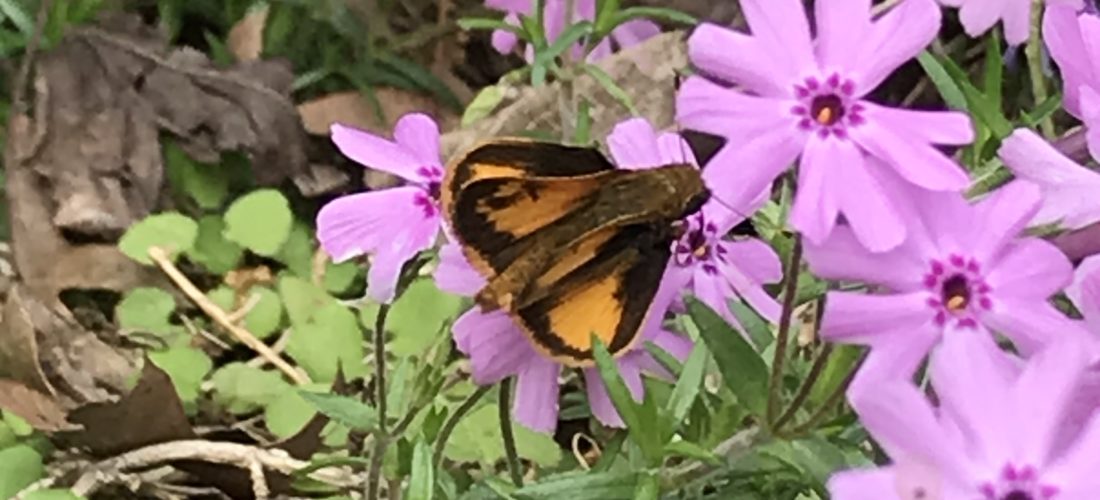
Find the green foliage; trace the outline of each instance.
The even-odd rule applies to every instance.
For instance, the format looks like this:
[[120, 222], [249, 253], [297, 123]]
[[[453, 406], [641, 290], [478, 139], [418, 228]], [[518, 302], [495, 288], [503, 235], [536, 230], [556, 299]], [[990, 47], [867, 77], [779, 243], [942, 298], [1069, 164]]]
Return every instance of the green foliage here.
[[[296, 434], [317, 412], [315, 406], [301, 396], [299, 391], [289, 390], [284, 392], [269, 403], [264, 409], [264, 420], [268, 429], [279, 438], [288, 438]], [[328, 386], [320, 384], [310, 384], [306, 389], [312, 391], [323, 391], [328, 390]]]
[[158, 288], [137, 288], [130, 291], [116, 306], [115, 312], [117, 321], [120, 327], [129, 330], [147, 332], [165, 336], [178, 333], [182, 330], [178, 325], [174, 325], [169, 321], [176, 307], [175, 299], [167, 292]]
[[17, 445], [0, 450], [0, 498], [10, 498], [27, 486], [41, 478], [45, 471], [41, 457], [37, 451], [27, 445]]
[[276, 255], [289, 236], [293, 219], [287, 199], [279, 191], [271, 189], [262, 189], [250, 193], [237, 199], [230, 205], [225, 214], [225, 225], [224, 234], [226, 238], [259, 255], [268, 256]]
[[302, 279], [287, 275], [279, 280], [279, 293], [283, 300], [291, 323], [291, 332], [286, 351], [310, 376], [314, 381], [329, 382], [335, 379], [337, 367], [342, 367], [346, 376], [353, 378], [364, 374], [366, 370], [363, 360], [364, 354], [361, 331], [355, 314], [336, 301], [323, 290]]
[[734, 329], [720, 316], [703, 303], [696, 300], [689, 300], [688, 305], [689, 312], [719, 367], [726, 385], [751, 412], [759, 416], [764, 415], [768, 391], [769, 370], [766, 364], [757, 351]]
[[213, 367], [213, 361], [202, 351], [186, 346], [175, 346], [166, 350], [153, 352], [148, 354], [150, 360], [169, 375], [177, 393], [187, 409], [192, 410], [200, 394], [200, 385]]
[[198, 222], [198, 233], [194, 245], [186, 255], [189, 259], [201, 265], [208, 271], [215, 274], [224, 274], [236, 268], [240, 262], [243, 255], [243, 249], [237, 244], [227, 239], [224, 234], [225, 224], [221, 216], [215, 215], [205, 215]]
[[230, 363], [216, 370], [211, 377], [214, 400], [229, 413], [237, 415], [251, 413], [271, 403], [279, 396], [292, 388], [277, 372], [255, 368], [242, 363]]
[[155, 246], [165, 249], [171, 257], [175, 256], [192, 248], [197, 237], [198, 231], [198, 225], [193, 219], [176, 212], [167, 212], [149, 216], [129, 228], [119, 241], [119, 248], [127, 256], [143, 264], [152, 265], [153, 263], [148, 254], [148, 248]]
[[[492, 464], [503, 460], [505, 456], [499, 422], [497, 404], [490, 403], [480, 407], [461, 420], [452, 435], [444, 455], [449, 459], [462, 462], [472, 462]], [[518, 455], [543, 467], [554, 467], [561, 459], [562, 453], [560, 449], [549, 436], [529, 430], [520, 425], [513, 425]]]
[[170, 185], [181, 194], [188, 196], [199, 208], [206, 210], [219, 209], [229, 195], [229, 184], [230, 178], [226, 170], [219, 165], [202, 164], [192, 159], [174, 141], [168, 141], [163, 145], [164, 161], [166, 172]]
[[[387, 330], [394, 333], [394, 340], [389, 346], [391, 351], [399, 356], [413, 356], [419, 354], [432, 345], [452, 319], [456, 317], [463, 305], [463, 300], [459, 297], [439, 291], [432, 279], [419, 279], [411, 283], [404, 293], [394, 302], [387, 319]], [[373, 330], [377, 307], [363, 307], [361, 318], [364, 326]]]
[[318, 392], [300, 391], [298, 395], [311, 405], [318, 411], [338, 422], [351, 428], [363, 431], [372, 431], [377, 422], [377, 416], [374, 409], [357, 399], [346, 396], [322, 393]]
[[248, 304], [253, 304], [244, 317], [244, 327], [258, 338], [265, 339], [278, 332], [283, 324], [284, 311], [280, 297], [274, 290], [265, 286], [256, 285], [248, 288], [248, 298], [241, 304], [236, 304], [236, 292], [228, 287], [220, 287], [211, 291], [207, 295], [210, 300], [226, 311], [233, 311]]

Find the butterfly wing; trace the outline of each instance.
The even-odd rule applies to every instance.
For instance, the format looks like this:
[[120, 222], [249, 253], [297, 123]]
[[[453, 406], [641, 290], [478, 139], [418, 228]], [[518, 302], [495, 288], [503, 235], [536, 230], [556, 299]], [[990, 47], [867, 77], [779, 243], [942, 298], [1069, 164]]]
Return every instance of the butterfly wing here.
[[541, 351], [562, 363], [571, 366], [589, 366], [592, 362], [591, 334], [595, 333], [613, 355], [629, 349], [639, 337], [671, 254], [669, 237], [659, 224], [640, 224], [597, 231], [566, 253], [537, 281], [540, 285], [531, 288], [533, 296], [524, 297], [512, 314], [520, 326]]

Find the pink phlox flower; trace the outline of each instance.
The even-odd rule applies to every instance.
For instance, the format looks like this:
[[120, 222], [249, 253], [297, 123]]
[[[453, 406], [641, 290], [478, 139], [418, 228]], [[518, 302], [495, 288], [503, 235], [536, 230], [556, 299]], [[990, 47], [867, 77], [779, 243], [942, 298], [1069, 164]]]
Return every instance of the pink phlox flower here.
[[975, 134], [965, 113], [900, 109], [875, 104], [864, 98], [896, 68], [915, 56], [934, 39], [940, 27], [940, 9], [934, 0], [907, 0], [877, 19], [870, 19], [870, 0], [820, 0], [815, 2], [816, 38], [812, 38], [802, 0], [745, 0], [740, 3], [752, 35], [705, 23], [697, 28], [688, 40], [690, 61], [704, 74], [736, 86], [732, 88], [698, 76], [687, 79], [677, 97], [677, 117], [687, 127], [723, 136], [728, 140], [705, 175], [717, 194], [734, 206], [752, 198], [799, 157], [799, 178], [790, 223], [811, 241], [822, 242], [835, 226], [839, 215], [844, 215], [862, 244], [875, 251], [887, 251], [904, 241], [907, 229], [896, 203], [881, 187], [883, 166], [913, 184], [930, 190], [959, 192], [970, 184], [966, 171], [934, 146], [971, 143]]
[[1100, 158], [1100, 45], [1095, 41], [1100, 40], [1100, 17], [1091, 13], [1082, 13], [1071, 7], [1052, 5], [1046, 9], [1043, 21], [1043, 36], [1052, 58], [1059, 67], [1064, 85], [1064, 106], [1067, 111], [1081, 120], [1087, 128], [1086, 137], [1091, 155], [1095, 158]]
[[1075, 162], [1064, 155], [1033, 131], [1026, 129], [1018, 129], [1003, 141], [998, 153], [1006, 165], [1018, 178], [1026, 180], [1039, 186], [1042, 192], [1042, 205], [1031, 224], [1045, 224], [1058, 223], [1068, 229], [1079, 229], [1100, 221], [1100, 174]]
[[935, 409], [916, 386], [902, 381], [885, 382], [860, 393], [852, 402], [863, 424], [891, 458], [892, 464], [874, 469], [842, 471], [833, 475], [828, 485], [833, 500], [911, 500], [916, 498], [946, 500], [1086, 500], [1096, 497], [1100, 482], [1094, 466], [1100, 458], [1100, 419], [1094, 416], [1075, 425], [1072, 441], [1058, 441], [1067, 432], [1067, 414], [1089, 375], [1089, 356], [1074, 339], [1062, 339], [1048, 345], [1019, 368], [985, 337], [960, 335], [946, 339], [931, 361], [931, 381], [941, 406]]
[[1032, 353], [1056, 337], [1083, 335], [1080, 325], [1062, 314], [1048, 300], [1072, 281], [1072, 265], [1054, 245], [1035, 237], [1020, 237], [1021, 232], [1040, 206], [1039, 188], [1020, 180], [992, 193], [973, 205], [957, 194], [913, 190], [908, 240], [890, 252], [873, 253], [860, 246], [849, 228], [840, 226], [824, 244], [806, 243], [806, 257], [812, 271], [821, 278], [861, 282], [875, 286], [875, 293], [832, 291], [827, 294], [820, 333], [824, 340], [871, 346], [871, 351], [853, 384], [852, 389], [884, 379], [910, 378], [925, 355], [947, 335], [987, 336], [989, 329], [1006, 335], [1024, 355]]
[[348, 195], [333, 200], [322, 207], [317, 217], [317, 235], [321, 246], [337, 263], [367, 253], [371, 257], [368, 275], [368, 296], [379, 302], [390, 302], [394, 297], [395, 288], [402, 266], [419, 252], [432, 246], [438, 236], [442, 222], [438, 201], [439, 189], [444, 173], [439, 146], [440, 133], [437, 124], [428, 116], [414, 113], [403, 116], [396, 124], [392, 141], [361, 130], [338, 124], [332, 126], [332, 139], [342, 153], [360, 164], [399, 176], [407, 182], [403, 186]]
[[[660, 33], [660, 28], [654, 22], [646, 20], [634, 20], [621, 24], [610, 33], [609, 38], [600, 42], [588, 56], [588, 60], [593, 61], [612, 53], [612, 41], [621, 49], [637, 44]], [[566, 28], [566, 0], [546, 0], [544, 7], [544, 29], [548, 42], [552, 43]], [[519, 26], [519, 15], [532, 16], [532, 0], [486, 0], [486, 6], [506, 12], [505, 22]], [[494, 30], [491, 41], [494, 49], [503, 54], [512, 52], [519, 43], [517, 36], [510, 32], [502, 30]], [[594, 21], [596, 14], [596, 0], [574, 0], [574, 12], [571, 17], [573, 23], [582, 20]], [[525, 50], [525, 57], [528, 62], [534, 61], [533, 47], [527, 46]], [[579, 44], [573, 51], [573, 56], [578, 58], [581, 54]]]
[[[559, 396], [559, 379], [563, 366], [538, 352], [526, 335], [505, 312], [499, 310], [487, 313], [475, 306], [457, 319], [452, 328], [457, 349], [469, 357], [474, 382], [480, 385], [490, 385], [511, 376], [516, 377], [515, 394], [512, 411], [516, 421], [533, 430], [550, 434], [556, 428]], [[643, 328], [643, 337], [632, 350], [615, 359], [621, 375], [635, 400], [641, 401], [644, 395], [643, 372], [664, 376], [669, 375], [643, 346], [649, 341], [681, 360], [685, 360], [694, 345], [687, 337], [657, 327]], [[475, 295], [485, 284], [485, 279], [471, 267], [457, 244], [450, 243], [440, 249], [440, 262], [434, 276], [440, 290], [467, 296]], [[599, 421], [608, 426], [621, 427], [625, 425], [613, 405], [597, 369], [593, 367], [583, 369], [590, 408]], [[659, 304], [653, 310], [663, 310]], [[658, 296], [668, 295], [658, 291]]]
[[[959, 7], [959, 17], [966, 33], [972, 37], [980, 36], [992, 28], [998, 21], [1002, 22], [1005, 40], [1010, 45], [1020, 45], [1029, 38], [1030, 18], [1032, 0], [939, 0], [944, 6]], [[1055, 6], [1064, 6], [1074, 9], [1080, 9], [1084, 7], [1084, 0], [1047, 0], [1048, 5]]]
[[[731, 229], [754, 213], [768, 198], [771, 186], [766, 186], [756, 197], [739, 207], [725, 207], [717, 198], [709, 200], [698, 213], [684, 220], [685, 233], [672, 247], [673, 255], [663, 278], [665, 286], [680, 293], [690, 293], [720, 314], [732, 324], [740, 326], [730, 310], [728, 300], [743, 299], [767, 320], [777, 323], [781, 307], [763, 288], [763, 284], [782, 280], [782, 269], [778, 256], [771, 247], [758, 239], [729, 240], [724, 237]], [[648, 168], [677, 163], [699, 165], [687, 142], [676, 133], [656, 133], [649, 122], [641, 117], [620, 122], [608, 136], [607, 142], [613, 158], [619, 167], [631, 169]]]

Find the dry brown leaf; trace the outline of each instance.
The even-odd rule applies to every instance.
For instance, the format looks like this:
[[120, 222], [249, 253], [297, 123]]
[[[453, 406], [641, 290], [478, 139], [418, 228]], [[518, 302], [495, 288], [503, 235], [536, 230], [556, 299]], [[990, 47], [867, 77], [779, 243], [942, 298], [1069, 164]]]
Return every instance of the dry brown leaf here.
[[65, 411], [55, 399], [48, 395], [30, 388], [21, 383], [10, 380], [0, 379], [0, 409], [10, 412], [24, 419], [34, 428], [45, 432], [70, 431], [80, 428], [67, 421]]
[[246, 61], [258, 59], [263, 51], [263, 35], [269, 8], [266, 4], [250, 9], [230, 30], [227, 37], [227, 47], [230, 53], [239, 61]]
[[441, 130], [448, 130], [457, 125], [459, 117], [447, 108], [440, 105], [429, 96], [400, 89], [385, 87], [377, 87], [374, 92], [385, 120], [380, 120], [374, 108], [366, 97], [355, 91], [337, 92], [302, 103], [297, 107], [305, 129], [312, 134], [327, 135], [332, 124], [338, 123], [359, 128], [381, 134], [389, 134], [395, 122], [403, 115], [412, 112], [423, 112], [435, 118], [440, 124]]

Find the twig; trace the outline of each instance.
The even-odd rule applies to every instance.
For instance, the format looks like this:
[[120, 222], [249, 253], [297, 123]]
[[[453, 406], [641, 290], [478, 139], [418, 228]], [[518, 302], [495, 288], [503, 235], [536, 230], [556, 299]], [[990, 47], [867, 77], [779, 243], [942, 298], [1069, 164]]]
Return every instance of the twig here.
[[499, 395], [498, 412], [503, 444], [511, 480], [517, 488], [523, 488], [523, 481], [520, 461], [517, 452], [511, 417], [511, 406], [510, 402], [512, 379], [507, 378], [501, 381], [499, 389]]
[[[271, 348], [274, 352], [282, 354], [289, 342], [293, 330], [290, 328], [284, 328], [280, 335], [271, 346]], [[259, 368], [264, 366], [268, 362], [263, 356], [258, 356], [247, 363], [250, 366]]]
[[231, 323], [236, 324], [240, 322], [262, 299], [262, 296], [258, 293], [251, 293], [244, 303], [234, 311], [227, 313], [227, 318]]
[[208, 316], [224, 328], [238, 340], [266, 359], [298, 385], [306, 384], [310, 382], [309, 378], [284, 360], [275, 352], [246, 329], [236, 325], [230, 321], [226, 312], [207, 298], [172, 262], [164, 249], [157, 247], [150, 247], [147, 254], [175, 284], [186, 295]]
[[491, 386], [480, 386], [449, 416], [441, 429], [436, 442], [434, 452], [434, 464], [437, 469], [442, 462], [443, 454], [449, 437], [459, 422], [491, 388]]
[[311, 280], [312, 284], [319, 287], [323, 287], [326, 270], [326, 265], [329, 260], [329, 256], [322, 248], [318, 248], [315, 252], [311, 261]]
[[[233, 466], [250, 471], [255, 483], [258, 469], [260, 478], [264, 469], [276, 471], [288, 475], [309, 466], [309, 462], [293, 459], [284, 450], [260, 448], [237, 443], [200, 440], [180, 440], [146, 446], [100, 462], [93, 465], [81, 475], [72, 488], [73, 493], [87, 497], [106, 484], [117, 482], [128, 475], [126, 471], [137, 469], [144, 469], [171, 462], [190, 460]], [[307, 474], [312, 479], [339, 487], [351, 487], [359, 480], [346, 470], [321, 469]], [[261, 488], [267, 488], [266, 483]]]
[[784, 289], [784, 296], [779, 326], [777, 334], [770, 380], [766, 415], [769, 426], [774, 428], [774, 423], [779, 412], [780, 396], [790, 327], [792, 319], [795, 299], [800, 271], [802, 251], [801, 236], [797, 236], [790, 254], [786, 274], [786, 281]]
[[[1031, 83], [1031, 87], [1035, 107], [1047, 101], [1048, 96], [1045, 79], [1042, 70], [1041, 52], [1042, 50], [1041, 21], [1043, 9], [1042, 0], [1031, 0], [1029, 39], [1025, 51]], [[1039, 126], [1044, 137], [1051, 140], [1055, 135], [1054, 123], [1049, 115], [1040, 120]]]

